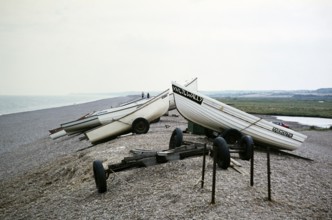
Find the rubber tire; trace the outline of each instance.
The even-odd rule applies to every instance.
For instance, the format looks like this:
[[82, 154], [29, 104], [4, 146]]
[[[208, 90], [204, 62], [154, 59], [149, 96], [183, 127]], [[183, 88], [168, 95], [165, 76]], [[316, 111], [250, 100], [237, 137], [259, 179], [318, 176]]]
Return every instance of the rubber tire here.
[[93, 161], [93, 169], [94, 177], [96, 185], [96, 189], [97, 188], [99, 193], [103, 193], [107, 191], [107, 189], [106, 175], [102, 162], [100, 160], [97, 160]]
[[252, 158], [252, 154], [254, 146], [254, 142], [251, 136], [246, 135], [242, 137], [239, 144], [242, 150], [243, 148], [244, 152], [239, 152], [240, 159], [245, 160], [250, 160]]
[[181, 146], [183, 141], [183, 133], [181, 129], [179, 128], [175, 128], [172, 133], [169, 143], [169, 149], [174, 149]]
[[132, 129], [133, 133], [140, 134], [144, 134], [148, 132], [150, 127], [150, 123], [144, 118], [138, 118], [134, 120], [132, 124]]
[[239, 131], [235, 129], [229, 128], [231, 129], [227, 129], [223, 132], [222, 136], [228, 144], [235, 144], [235, 143], [240, 141], [242, 136], [242, 133]]
[[227, 144], [224, 138], [220, 137], [216, 137], [213, 143], [214, 148], [214, 153], [216, 153], [217, 162], [218, 166], [222, 169], [227, 169], [230, 165], [230, 152]]

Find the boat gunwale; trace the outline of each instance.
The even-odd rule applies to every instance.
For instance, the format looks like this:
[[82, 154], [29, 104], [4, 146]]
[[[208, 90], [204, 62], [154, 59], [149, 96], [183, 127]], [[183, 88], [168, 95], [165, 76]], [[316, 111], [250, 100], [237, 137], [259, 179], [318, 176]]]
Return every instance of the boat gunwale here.
[[[75, 126], [90, 122], [96, 120], [98, 120], [98, 116], [92, 116], [87, 118], [74, 121], [73, 121], [66, 123], [61, 124], [61, 126], [63, 129], [67, 129], [73, 126]], [[69, 125], [66, 125], [70, 123], [73, 123]], [[75, 123], [76, 122], [78, 123]]]

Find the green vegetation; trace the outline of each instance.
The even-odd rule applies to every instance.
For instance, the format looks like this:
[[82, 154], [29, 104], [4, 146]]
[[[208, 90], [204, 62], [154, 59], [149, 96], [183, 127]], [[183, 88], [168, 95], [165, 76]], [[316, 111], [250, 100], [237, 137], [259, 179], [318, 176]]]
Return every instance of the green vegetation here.
[[254, 114], [274, 115], [295, 116], [318, 117], [328, 118], [332, 118], [332, 100], [321, 101], [317, 100], [307, 100], [292, 98], [230, 98], [226, 98], [217, 98], [217, 100], [249, 113]]

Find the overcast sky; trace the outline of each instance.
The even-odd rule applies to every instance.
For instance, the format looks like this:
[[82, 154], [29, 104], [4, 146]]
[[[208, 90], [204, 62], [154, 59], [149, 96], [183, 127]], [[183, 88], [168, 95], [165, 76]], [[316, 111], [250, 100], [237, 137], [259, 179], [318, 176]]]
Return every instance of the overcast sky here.
[[274, 90], [315, 89], [323, 87], [332, 87], [332, 0], [311, 0], [242, 0], [170, 0], [166, 1], [146, 0], [8, 0], [0, 0], [0, 95], [9, 94], [43, 95], [77, 93], [103, 93], [125, 91], [160, 91], [170, 87], [172, 80], [181, 83], [198, 76], [198, 90]]

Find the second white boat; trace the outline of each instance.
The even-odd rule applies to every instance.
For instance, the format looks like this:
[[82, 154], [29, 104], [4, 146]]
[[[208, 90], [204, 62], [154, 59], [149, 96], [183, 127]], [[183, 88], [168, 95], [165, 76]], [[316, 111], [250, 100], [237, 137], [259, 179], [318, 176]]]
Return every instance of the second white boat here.
[[174, 95], [176, 106], [181, 115], [188, 120], [214, 131], [221, 132], [230, 128], [235, 129], [245, 134], [252, 136], [256, 144], [259, 144], [265, 146], [270, 146], [287, 150], [294, 150], [301, 146], [307, 137], [307, 136], [297, 132], [272, 123], [263, 119], [247, 113], [223, 103], [197, 92], [184, 87], [176, 83], [172, 83], [172, 87]]
[[96, 128], [89, 131], [85, 132], [85, 136], [88, 138], [91, 143], [96, 143], [133, 131], [136, 133], [146, 133], [149, 129], [149, 123], [159, 118], [167, 112], [169, 107], [169, 89], [152, 98], [148, 101], [139, 107], [134, 111], [115, 120], [114, 120], [108, 124], [100, 126]]

